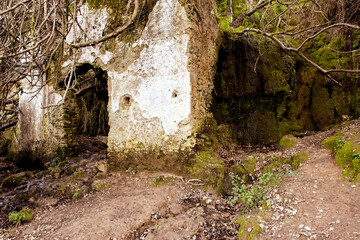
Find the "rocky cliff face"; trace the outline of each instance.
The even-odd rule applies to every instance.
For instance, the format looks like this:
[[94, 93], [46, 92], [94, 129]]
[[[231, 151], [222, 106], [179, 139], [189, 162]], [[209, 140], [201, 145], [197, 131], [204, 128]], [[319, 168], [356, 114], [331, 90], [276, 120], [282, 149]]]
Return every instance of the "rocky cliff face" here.
[[315, 69], [307, 65], [295, 55], [289, 55], [270, 42], [262, 42], [259, 46], [255, 39], [243, 38], [236, 40], [225, 40], [223, 46], [220, 50], [215, 81], [215, 89], [213, 93], [214, 98], [212, 107], [215, 118], [219, 125], [224, 124], [230, 126], [232, 133], [232, 137], [241, 143], [276, 143], [285, 134], [298, 134], [303, 131], [310, 130], [323, 130], [331, 125], [340, 122], [345, 115], [357, 115], [359, 103], [357, 96], [359, 90], [351, 77], [339, 76], [345, 87], [341, 87], [326, 79], [326, 77]]

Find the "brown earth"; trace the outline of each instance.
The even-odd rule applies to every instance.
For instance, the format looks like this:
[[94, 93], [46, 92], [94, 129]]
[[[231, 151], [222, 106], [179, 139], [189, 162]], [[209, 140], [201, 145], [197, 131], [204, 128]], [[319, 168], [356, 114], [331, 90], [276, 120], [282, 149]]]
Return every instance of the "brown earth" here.
[[[211, 191], [202, 190], [201, 182], [165, 173], [144, 173], [134, 174], [130, 172], [126, 173], [111, 173], [100, 180], [112, 186], [102, 191], [89, 192], [82, 198], [75, 200], [48, 197], [40, 200], [33, 220], [16, 228], [4, 230], [1, 238], [18, 239], [205, 239], [236, 239], [239, 226], [236, 221], [240, 214], [237, 208], [227, 204], [227, 200], [218, 196]], [[281, 185], [270, 193], [267, 200], [272, 205], [266, 209], [255, 210], [247, 216], [255, 218], [262, 228], [257, 239], [360, 239], [360, 186], [348, 182], [342, 178], [342, 170], [335, 164], [333, 154], [320, 144], [323, 139], [332, 135], [335, 131], [326, 131], [298, 139], [295, 147], [284, 152], [274, 149], [265, 151], [261, 148], [250, 151], [240, 151], [222, 154], [243, 156], [256, 154], [265, 159], [270, 156], [285, 156], [304, 151], [310, 158], [304, 165], [284, 179]], [[355, 122], [346, 128], [357, 128], [359, 123]], [[252, 231], [251, 227], [244, 231]]]
[[297, 145], [296, 148], [303, 148], [310, 158], [296, 173], [294, 177], [288, 177], [283, 183], [276, 193], [273, 193], [275, 207], [269, 211], [265, 211], [264, 215], [267, 220], [263, 224], [263, 230], [259, 235], [259, 239], [360, 239], [360, 186], [351, 184], [342, 178], [342, 171], [335, 163], [334, 158], [330, 150], [324, 149], [320, 142], [325, 138], [329, 136], [329, 132], [326, 132], [303, 138]]

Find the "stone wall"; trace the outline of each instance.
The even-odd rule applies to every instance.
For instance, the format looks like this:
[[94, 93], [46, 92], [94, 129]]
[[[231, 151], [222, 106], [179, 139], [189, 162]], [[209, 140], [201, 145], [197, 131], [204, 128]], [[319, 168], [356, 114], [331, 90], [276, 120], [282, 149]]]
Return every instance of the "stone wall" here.
[[[63, 57], [55, 65], [62, 69], [54, 67], [49, 74], [53, 76], [59, 71], [58, 79], [66, 79], [75, 59], [75, 67], [88, 64], [107, 73], [109, 98], [108, 107], [110, 131], [108, 137], [108, 152], [112, 166], [126, 169], [130, 167], [147, 169], [159, 169], [172, 168], [176, 165], [182, 165], [197, 143], [197, 136], [210, 127], [212, 116], [209, 109], [211, 101], [212, 82], [217, 55], [218, 41], [218, 28], [214, 14], [215, 2], [206, 0], [187, 1], [169, 0], [141, 1], [139, 16], [132, 26], [118, 36], [96, 45], [81, 48], [73, 52], [68, 48], [63, 49]], [[59, 102], [64, 92], [64, 88], [59, 87], [58, 81], [46, 86], [36, 97], [29, 101], [30, 95], [23, 94], [20, 106], [24, 109], [19, 121], [19, 149], [39, 152], [46, 157], [45, 152], [57, 152], [56, 148], [60, 147], [64, 153], [74, 152], [76, 148], [76, 133], [74, 119], [77, 112], [73, 94], [68, 94], [64, 105], [54, 108], [43, 109], [42, 106]], [[120, 24], [113, 21], [122, 15], [106, 4], [102, 6], [93, 6], [89, 4], [81, 7], [78, 17], [79, 26], [67, 36], [66, 42], [71, 45], [75, 39], [85, 39], [85, 35], [81, 33], [81, 29], [86, 30], [86, 40], [98, 39]]]

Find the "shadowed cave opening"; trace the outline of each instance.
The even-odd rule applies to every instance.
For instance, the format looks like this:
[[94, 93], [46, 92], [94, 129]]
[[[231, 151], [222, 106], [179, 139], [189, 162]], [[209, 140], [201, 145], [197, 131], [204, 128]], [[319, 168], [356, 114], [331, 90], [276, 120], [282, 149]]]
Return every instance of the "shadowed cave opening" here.
[[104, 136], [108, 135], [109, 130], [107, 104], [108, 106], [108, 90], [107, 83], [108, 77], [107, 73], [100, 68], [96, 68], [89, 64], [84, 64], [77, 67], [75, 72], [77, 80], [75, 95], [79, 112], [77, 124], [77, 133], [86, 135], [92, 137], [99, 135]]
[[110, 127], [108, 123], [109, 119], [107, 107], [108, 103], [108, 84], [107, 86], [108, 77], [107, 72], [90, 64], [86, 63], [76, 67], [73, 86], [74, 93], [72, 102], [74, 103], [75, 109], [70, 117], [74, 117], [72, 129], [78, 140], [78, 153], [81, 154], [85, 152], [98, 152], [107, 148], [107, 138]]

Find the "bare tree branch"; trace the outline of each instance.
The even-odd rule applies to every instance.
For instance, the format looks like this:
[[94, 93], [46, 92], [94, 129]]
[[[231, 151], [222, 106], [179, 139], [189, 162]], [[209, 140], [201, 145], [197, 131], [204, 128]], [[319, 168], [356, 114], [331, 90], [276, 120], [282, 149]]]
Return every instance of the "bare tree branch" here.
[[21, 2], [20, 2], [12, 7], [5, 10], [1, 12], [0, 11], [0, 16], [10, 12], [14, 10], [20, 6], [25, 4], [26, 3], [30, 2], [31, 1], [33, 0], [25, 0]]

